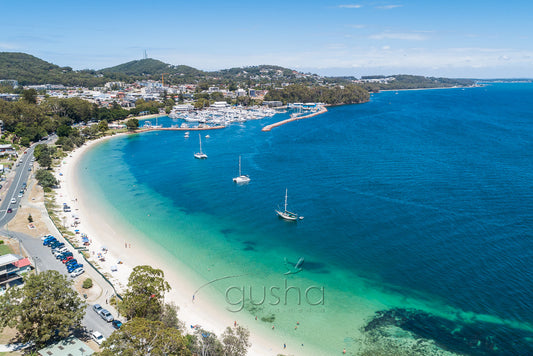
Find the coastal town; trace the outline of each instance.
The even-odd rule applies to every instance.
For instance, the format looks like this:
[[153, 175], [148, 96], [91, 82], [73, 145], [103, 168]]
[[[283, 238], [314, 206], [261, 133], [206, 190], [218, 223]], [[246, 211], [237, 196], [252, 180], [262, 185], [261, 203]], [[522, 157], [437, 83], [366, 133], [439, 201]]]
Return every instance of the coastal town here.
[[[173, 335], [172, 354], [199, 354], [207, 348], [220, 348], [220, 355], [244, 355], [250, 350], [255, 354], [283, 353], [289, 340], [301, 348], [305, 346], [295, 336], [273, 346], [272, 338], [256, 331], [265, 323], [274, 331], [283, 328], [269, 316], [257, 317], [247, 324], [211, 307], [187, 278], [153, 258], [134, 238], [129, 238], [130, 232], [112, 221], [102, 221], [87, 202], [86, 192], [79, 179], [79, 162], [86, 152], [111, 138], [154, 131], [185, 131], [185, 139], [193, 130], [217, 130], [242, 125], [247, 121], [266, 120], [259, 125], [264, 133], [295, 121], [313, 118], [326, 113], [331, 105], [368, 102], [370, 96], [363, 86], [435, 86], [434, 80], [416, 78], [417, 84], [412, 84], [413, 77], [373, 77], [347, 81], [316, 84], [321, 78], [293, 71], [295, 82], [283, 82], [266, 87], [253, 83], [236, 85], [199, 83], [185, 84], [169, 83], [168, 78], [121, 81], [107, 81], [101, 86], [88, 87], [59, 84], [21, 84], [15, 79], [0, 79], [0, 87], [6, 89], [0, 95], [1, 128], [0, 167], [2, 172], [0, 186], [0, 236], [0, 294], [5, 295], [4, 303], [20, 302], [15, 309], [6, 309], [4, 331], [0, 340], [0, 351], [18, 354], [30, 349], [42, 355], [60, 354], [66, 349], [72, 355], [100, 352], [105, 355], [123, 343], [124, 333], [155, 322]], [[47, 330], [37, 330], [44, 341], [21, 337], [19, 319], [31, 317], [23, 312], [32, 301], [21, 299], [18, 292], [33, 285], [33, 278], [37, 284], [63, 285], [64, 302], [76, 305], [72, 313], [65, 316], [71, 322], [57, 321], [58, 338]], [[282, 70], [261, 69], [260, 76], [249, 76], [260, 81], [282, 76]], [[143, 276], [159, 282], [160, 289], [145, 285]], [[139, 290], [149, 294], [149, 298], [138, 304]], [[298, 80], [313, 80], [313, 85], [299, 85]], [[200, 152], [193, 157], [205, 159], [200, 138]], [[239, 179], [249, 182], [249, 177], [241, 174], [239, 157]], [[301, 271], [302, 257], [293, 271]], [[284, 210], [279, 216], [287, 216], [287, 195]], [[295, 321], [294, 330], [298, 330], [301, 321]], [[20, 117], [13, 116], [19, 109]], [[449, 82], [454, 86], [461, 82]]]

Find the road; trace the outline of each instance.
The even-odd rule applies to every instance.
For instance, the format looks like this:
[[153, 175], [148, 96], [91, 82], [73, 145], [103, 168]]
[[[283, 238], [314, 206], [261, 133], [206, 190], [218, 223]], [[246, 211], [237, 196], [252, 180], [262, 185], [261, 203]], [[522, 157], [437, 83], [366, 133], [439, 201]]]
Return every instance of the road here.
[[[35, 268], [40, 272], [47, 270], [56, 270], [70, 279], [71, 278], [62, 262], [58, 260], [53, 256], [49, 247], [42, 245], [42, 240], [23, 233], [8, 230], [6, 225], [13, 219], [19, 207], [21, 198], [18, 197], [19, 192], [23, 189], [22, 184], [27, 181], [32, 171], [33, 164], [32, 159], [35, 146], [40, 143], [49, 143], [56, 139], [53, 136], [46, 141], [42, 141], [31, 146], [19, 159], [20, 165], [15, 167], [15, 175], [5, 198], [0, 205], [0, 233], [10, 237], [15, 238], [22, 244], [26, 251], [33, 261]], [[92, 309], [92, 305], [87, 305], [85, 316], [82, 321], [82, 325], [88, 330], [95, 330], [99, 331], [107, 338], [114, 330], [110, 323], [106, 322]], [[93, 268], [85, 263], [84, 267], [86, 271], [81, 277], [85, 276], [90, 278], [101, 286], [106, 291], [106, 295], [112, 295], [112, 288]], [[83, 257], [66, 242], [57, 230], [52, 233], [59, 241], [64, 242], [77, 260], [83, 263]], [[8, 208], [13, 209], [12, 213], [7, 213]], [[12, 204], [10, 199], [15, 199], [16, 203]], [[108, 307], [102, 303], [103, 308]]]

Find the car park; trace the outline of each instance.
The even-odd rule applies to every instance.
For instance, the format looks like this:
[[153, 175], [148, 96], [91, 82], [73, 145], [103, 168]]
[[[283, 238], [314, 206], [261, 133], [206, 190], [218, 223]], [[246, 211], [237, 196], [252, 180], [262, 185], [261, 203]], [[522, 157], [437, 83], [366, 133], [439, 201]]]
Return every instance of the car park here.
[[106, 309], [101, 309], [99, 313], [102, 318], [108, 322], [112, 322], [114, 319], [111, 313]]
[[85, 272], [83, 268], [79, 268], [70, 273], [70, 275], [73, 279], [74, 278], [84, 273]]
[[116, 319], [112, 321], [112, 325], [115, 329], [119, 329], [122, 325], [122, 322], [118, 320], [116, 320]]
[[91, 338], [99, 345], [101, 345], [104, 340], [105, 342], [105, 339], [101, 333], [97, 331], [92, 331], [91, 334]]

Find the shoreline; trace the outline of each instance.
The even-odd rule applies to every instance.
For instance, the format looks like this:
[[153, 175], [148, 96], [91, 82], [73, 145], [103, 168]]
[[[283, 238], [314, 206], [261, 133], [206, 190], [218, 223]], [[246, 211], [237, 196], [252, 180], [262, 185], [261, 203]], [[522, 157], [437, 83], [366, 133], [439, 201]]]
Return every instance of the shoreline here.
[[[186, 324], [185, 333], [192, 332], [188, 325], [198, 325], [221, 336], [226, 327], [233, 325], [235, 320], [250, 331], [250, 341], [252, 345], [248, 353], [252, 355], [275, 355], [283, 352], [283, 341], [274, 335], [267, 335], [266, 331], [248, 323], [246, 318], [230, 315], [207, 295], [197, 296], [195, 300], [191, 299], [198, 285], [193, 271], [187, 271], [188, 267], [177, 261], [171, 261], [179, 267], [161, 262], [167, 260], [150, 248], [143, 239], [134, 237], [142, 234], [127, 226], [115, 221], [112, 216], [106, 214], [105, 204], [90, 201], [89, 197], [90, 193], [83, 189], [77, 177], [80, 173], [79, 166], [81, 159], [85, 153], [111, 138], [126, 135], [125, 133], [106, 137], [91, 141], [78, 148], [61, 161], [61, 165], [56, 173], [57, 177], [62, 183], [55, 196], [56, 203], [60, 206], [64, 203], [71, 205], [72, 213], [68, 213], [67, 224], [71, 231], [77, 230], [88, 235], [91, 242], [89, 248], [90, 258], [114, 285], [118, 293], [123, 293], [127, 285], [128, 278], [134, 266], [143, 264], [162, 269], [172, 289], [166, 296], [166, 302], [173, 302], [179, 307], [178, 318]], [[104, 257], [106, 261], [96, 261], [99, 253]], [[78, 226], [71, 226], [75, 220], [79, 221]], [[74, 219], [73, 213], [79, 218]], [[101, 249], [105, 246], [105, 252]]]

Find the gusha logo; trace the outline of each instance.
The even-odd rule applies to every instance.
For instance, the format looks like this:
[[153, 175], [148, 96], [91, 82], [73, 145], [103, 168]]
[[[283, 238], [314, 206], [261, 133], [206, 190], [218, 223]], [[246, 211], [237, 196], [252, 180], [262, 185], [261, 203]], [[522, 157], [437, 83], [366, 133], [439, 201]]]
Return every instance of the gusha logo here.
[[295, 286], [289, 286], [287, 279], [284, 279], [283, 287], [277, 286], [270, 286], [267, 292], [267, 286], [260, 287], [246, 286], [231, 286], [226, 289], [225, 296], [226, 301], [231, 307], [227, 309], [232, 312], [240, 312], [244, 307], [246, 301], [255, 306], [263, 305], [267, 304], [272, 306], [283, 305], [288, 305], [294, 303], [298, 306], [305, 304], [312, 306], [324, 305], [325, 301], [325, 290], [323, 286], [321, 287], [311, 285], [303, 290], [299, 287]]

